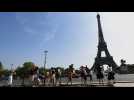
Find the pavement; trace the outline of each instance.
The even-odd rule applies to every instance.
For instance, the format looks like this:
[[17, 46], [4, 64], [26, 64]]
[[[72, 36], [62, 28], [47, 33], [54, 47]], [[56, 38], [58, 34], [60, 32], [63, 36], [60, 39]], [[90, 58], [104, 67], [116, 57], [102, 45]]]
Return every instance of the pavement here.
[[[133, 79], [134, 75], [120, 75], [120, 76], [118, 75], [116, 79], [116, 83], [112, 85], [108, 85], [107, 83], [107, 79], [104, 80], [104, 84], [99, 84], [99, 82], [93, 78], [95, 80], [92, 82], [91, 83], [89, 77], [87, 83], [89, 85], [83, 86], [85, 85], [81, 86], [80, 78], [73, 78], [73, 82], [71, 86], [69, 82], [69, 84], [68, 86], [66, 82], [67, 82], [66, 78], [63, 78], [62, 81], [62, 85], [61, 83], [60, 87], [134, 87], [134, 81]], [[22, 84], [22, 80], [13, 80], [13, 84], [12, 87], [27, 87], [32, 87], [31, 82], [29, 80], [25, 80], [25, 85], [23, 86]], [[7, 86], [8, 86], [7, 83], [7, 81], [5, 80], [1, 81], [0, 82], [0, 87]], [[41, 85], [43, 86], [39, 86], [41, 87], [53, 87], [48, 85], [45, 86]], [[57, 87], [60, 85], [55, 86]]]
[[134, 87], [134, 82], [119, 82], [115, 84], [114, 83], [114, 87]]
[[[99, 82], [93, 82], [89, 84], [89, 83], [86, 85], [81, 85], [81, 82], [73, 82], [72, 85], [70, 84], [67, 85], [67, 83], [61, 83], [61, 85], [57, 84], [59, 85], [55, 86], [54, 87], [134, 87], [134, 82], [123, 81], [119, 81], [117, 82], [112, 85], [108, 85], [107, 82], [102, 83], [104, 84], [99, 84]], [[52, 84], [51, 86], [47, 84], [45, 85], [47, 86], [42, 85], [38, 86], [33, 86], [29, 84], [30, 85], [26, 84], [25, 85], [17, 84], [16, 85], [14, 84], [10, 87], [53, 87]], [[2, 85], [4, 86], [1, 85], [0, 87], [6, 87], [9, 85]]]

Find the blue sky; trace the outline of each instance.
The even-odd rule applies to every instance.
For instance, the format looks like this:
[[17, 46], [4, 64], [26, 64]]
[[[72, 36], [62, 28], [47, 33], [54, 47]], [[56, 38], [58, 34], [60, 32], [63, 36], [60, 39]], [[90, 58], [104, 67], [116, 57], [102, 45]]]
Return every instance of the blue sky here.
[[[48, 49], [47, 63], [47, 67], [57, 66], [68, 67], [69, 64], [73, 63], [76, 68], [82, 65], [87, 65], [91, 67], [93, 63], [97, 53], [98, 32], [96, 16], [96, 12], [9, 12], [11, 13], [5, 12], [0, 12], [0, 47], [1, 45], [0, 54], [0, 60], [6, 68], [10, 68], [10, 64], [14, 64], [14, 67], [20, 66], [26, 61], [30, 61], [34, 62], [37, 66], [43, 66], [44, 59], [44, 55], [43, 51]], [[132, 63], [132, 54], [124, 55], [126, 53], [126, 49], [124, 52], [124, 45], [121, 49], [121, 42], [126, 43], [127, 48], [133, 50], [127, 44], [131, 42], [129, 40], [131, 33], [127, 39], [125, 35], [121, 39], [126, 38], [126, 41], [119, 41], [117, 34], [122, 35], [118, 33], [122, 31], [121, 25], [117, 30], [117, 24], [122, 25], [122, 23], [118, 23], [119, 16], [121, 17], [122, 15], [115, 13], [101, 13], [101, 17], [104, 35], [104, 37], [108, 44], [108, 48], [112, 56], [114, 56], [117, 63], [119, 63], [119, 60], [123, 57]], [[129, 28], [129, 32], [133, 32]], [[125, 16], [122, 20], [126, 19]], [[126, 13], [123, 15], [127, 15]], [[124, 34], [126, 33], [121, 33]]]

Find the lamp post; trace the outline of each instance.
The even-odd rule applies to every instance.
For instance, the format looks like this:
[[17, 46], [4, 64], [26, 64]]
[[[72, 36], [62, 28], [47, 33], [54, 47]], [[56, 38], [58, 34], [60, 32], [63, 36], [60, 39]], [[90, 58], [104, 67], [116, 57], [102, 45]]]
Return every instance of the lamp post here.
[[13, 71], [13, 64], [11, 64], [11, 74]]
[[44, 71], [46, 68], [46, 58], [48, 51], [46, 49], [44, 52], [45, 56], [44, 65]]

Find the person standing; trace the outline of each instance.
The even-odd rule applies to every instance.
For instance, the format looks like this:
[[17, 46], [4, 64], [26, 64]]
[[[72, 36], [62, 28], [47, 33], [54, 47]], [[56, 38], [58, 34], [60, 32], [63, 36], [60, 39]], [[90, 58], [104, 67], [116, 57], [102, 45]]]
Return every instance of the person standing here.
[[37, 80], [38, 85], [41, 85], [41, 82], [39, 69], [37, 66], [36, 68]]
[[35, 86], [40, 85], [39, 72], [39, 68], [36, 66], [35, 65], [32, 69], [32, 81], [33, 85], [37, 85]]
[[87, 73], [86, 68], [83, 69], [84, 73], [84, 85], [87, 85]]
[[56, 85], [59, 80], [59, 86], [61, 83], [61, 71], [58, 67], [56, 70]]
[[83, 66], [82, 67], [81, 65], [80, 70], [81, 81], [81, 85], [83, 85], [83, 83], [84, 77], [83, 79], [84, 75]]
[[8, 85], [11, 86], [12, 86], [13, 82], [13, 73], [11, 72], [8, 79]]
[[50, 74], [52, 72], [48, 71], [45, 73], [45, 85], [49, 85], [50, 83], [49, 84], [50, 81], [50, 77], [51, 79]]
[[30, 70], [31, 78], [32, 85], [34, 85], [35, 73], [35, 66], [32, 66], [34, 67]]
[[114, 83], [115, 77], [114, 76], [115, 74], [113, 70], [112, 71], [112, 67], [110, 67], [108, 71], [108, 83], [109, 85], [113, 85]]
[[71, 66], [70, 64], [67, 72], [68, 75], [67, 86], [70, 81], [71, 85], [72, 85], [73, 72], [74, 72], [73, 64], [71, 64]]
[[89, 73], [90, 81], [91, 83], [93, 80], [92, 75], [93, 77], [93, 73], [91, 69]]
[[83, 67], [85, 66], [81, 66], [80, 68], [81, 78], [81, 85], [84, 85], [82, 84], [87, 85], [87, 73], [86, 68]]
[[99, 84], [103, 84], [103, 80], [104, 78], [102, 66], [98, 66], [96, 71], [97, 71], [96, 75], [98, 80], [99, 80]]
[[55, 82], [56, 84], [55, 79], [56, 81], [55, 74], [55, 69], [53, 68], [51, 68], [50, 75], [50, 84], [53, 86], [55, 86]]

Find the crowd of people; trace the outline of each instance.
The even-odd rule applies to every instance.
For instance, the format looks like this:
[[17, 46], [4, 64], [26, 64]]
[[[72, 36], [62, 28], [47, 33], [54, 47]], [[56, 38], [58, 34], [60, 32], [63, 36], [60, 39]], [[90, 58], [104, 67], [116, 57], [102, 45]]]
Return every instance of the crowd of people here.
[[105, 73], [104, 68], [103, 66], [98, 66], [96, 69], [96, 75], [97, 79], [99, 82], [99, 84], [104, 84], [104, 79], [106, 75], [108, 82], [109, 85], [113, 85], [115, 82], [115, 72], [113, 71], [111, 66], [107, 66], [107, 73]]
[[33, 69], [31, 71], [31, 76], [30, 74], [31, 77], [32, 85], [37, 85], [35, 86], [39, 85], [43, 85], [56, 86], [58, 82], [60, 85], [61, 83], [61, 70], [57, 68], [50, 68], [52, 69], [48, 71], [43, 75], [39, 73], [39, 68], [37, 67], [33, 67]]
[[[62, 72], [60, 68], [50, 68], [52, 69], [48, 71], [44, 74], [40, 74], [39, 69], [37, 66], [35, 66], [31, 69], [30, 74], [30, 79], [32, 83], [32, 86], [39, 86], [43, 85], [48, 86], [54, 86], [61, 85], [62, 81]], [[87, 77], [89, 77], [91, 83], [92, 81], [93, 83], [93, 71], [87, 67], [87, 65], [85, 66], [80, 66], [79, 73], [81, 80], [81, 85], [84, 86], [88, 85], [87, 81]], [[66, 82], [68, 86], [70, 82], [71, 86], [73, 83], [73, 75], [77, 74], [76, 73], [75, 70], [73, 66], [73, 64], [69, 65], [68, 69], [65, 74], [67, 75], [67, 79]], [[98, 66], [95, 73], [96, 75], [96, 77], [99, 82], [99, 84], [103, 84], [105, 75], [104, 74], [104, 70], [103, 66], [99, 66], [99, 68]], [[114, 74], [115, 76], [114, 70], [113, 72], [112, 67], [108, 67], [108, 71], [106, 75], [108, 82], [108, 84], [113, 84], [115, 79]], [[11, 72], [10, 76], [9, 74], [8, 85], [12, 85], [13, 81], [13, 73]]]

